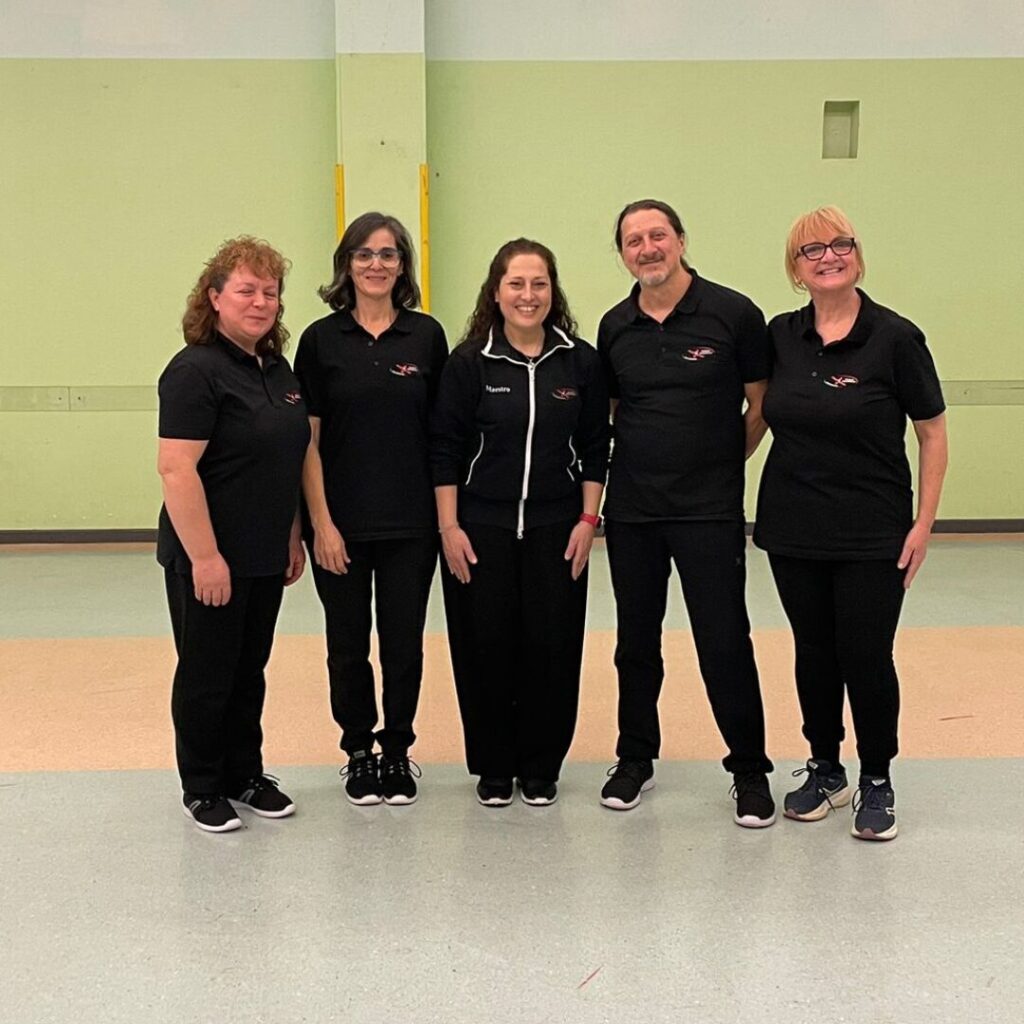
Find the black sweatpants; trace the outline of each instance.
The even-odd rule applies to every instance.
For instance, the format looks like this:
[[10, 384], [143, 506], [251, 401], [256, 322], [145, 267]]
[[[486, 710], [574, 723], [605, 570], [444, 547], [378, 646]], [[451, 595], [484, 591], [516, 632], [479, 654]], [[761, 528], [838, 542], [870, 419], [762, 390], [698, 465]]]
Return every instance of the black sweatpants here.
[[175, 732], [177, 763], [184, 791], [202, 796], [234, 793], [243, 781], [263, 774], [261, 718], [266, 688], [264, 670], [270, 655], [283, 592], [284, 574], [251, 578], [231, 578], [231, 600], [219, 607], [205, 606], [195, 598], [191, 575], [166, 569], [165, 581], [178, 663], [173, 680], [171, 706]]
[[745, 537], [742, 523], [717, 521], [628, 523], [617, 521], [606, 523], [606, 540], [617, 612], [617, 642], [615, 656], [619, 685], [619, 736], [616, 751], [618, 758], [654, 759], [659, 756], [661, 737], [657, 704], [663, 680], [662, 626], [666, 608], [668, 581], [673, 561], [679, 574], [701, 672], [714, 716], [729, 751], [722, 764], [730, 772], [771, 772], [773, 767], [765, 752], [765, 721], [745, 602]]
[[768, 554], [777, 589], [794, 634], [796, 685], [803, 718], [803, 734], [810, 743], [812, 757], [839, 765], [840, 744], [845, 735], [843, 720], [844, 685], [849, 698], [862, 774], [887, 778], [891, 761], [898, 752], [899, 685], [893, 659], [893, 645], [904, 595], [904, 570], [898, 569], [894, 560], [839, 561], [804, 559]]
[[[351, 561], [345, 574], [332, 574], [313, 563], [314, 582], [325, 613], [327, 658], [332, 714], [341, 730], [340, 747], [348, 753], [372, 750], [377, 739], [385, 756], [404, 757], [415, 740], [414, 725], [423, 671], [423, 635], [430, 587], [438, 560], [438, 540], [431, 536], [345, 543]], [[382, 677], [383, 729], [375, 733], [378, 717], [373, 668], [369, 658], [374, 609]]]
[[585, 622], [588, 571], [573, 582], [570, 563], [563, 556], [576, 521], [527, 529], [520, 541], [512, 529], [463, 523], [478, 560], [468, 584], [462, 584], [443, 566], [443, 584], [449, 639], [469, 772], [482, 777], [557, 780], [572, 741], [576, 723]]

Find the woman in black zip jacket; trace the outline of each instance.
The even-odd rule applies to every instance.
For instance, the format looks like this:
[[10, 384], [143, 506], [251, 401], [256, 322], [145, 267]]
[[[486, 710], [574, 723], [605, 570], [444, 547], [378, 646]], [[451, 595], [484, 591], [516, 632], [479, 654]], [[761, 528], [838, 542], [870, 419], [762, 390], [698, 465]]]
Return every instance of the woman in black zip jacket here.
[[522, 238], [504, 244], [494, 257], [463, 340], [446, 364], [432, 418], [431, 456], [440, 530], [447, 570], [442, 576], [449, 638], [470, 774], [478, 775], [477, 798], [484, 806], [507, 806], [512, 800], [516, 779], [525, 803], [544, 806], [556, 800], [559, 772], [572, 740], [576, 721], [586, 605], [587, 563], [595, 532], [608, 461], [608, 393], [595, 349], [574, 336], [577, 328], [559, 284], [555, 257], [544, 245]]

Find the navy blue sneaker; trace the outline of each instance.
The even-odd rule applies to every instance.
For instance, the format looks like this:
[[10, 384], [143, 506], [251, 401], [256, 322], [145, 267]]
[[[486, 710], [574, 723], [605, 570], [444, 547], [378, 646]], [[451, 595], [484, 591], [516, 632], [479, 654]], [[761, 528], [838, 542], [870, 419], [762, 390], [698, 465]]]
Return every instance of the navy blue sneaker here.
[[854, 813], [851, 832], [854, 837], [865, 840], [884, 841], [894, 839], [898, 833], [895, 812], [895, 796], [891, 784], [887, 779], [873, 778], [862, 776], [859, 781], [859, 787], [854, 798]]
[[851, 791], [844, 768], [835, 769], [829, 761], [808, 760], [805, 767], [792, 772], [794, 777], [807, 776], [802, 785], [797, 789], [787, 794], [784, 799], [784, 815], [788, 818], [801, 821], [816, 821], [825, 817], [831, 809], [847, 805], [851, 800]]

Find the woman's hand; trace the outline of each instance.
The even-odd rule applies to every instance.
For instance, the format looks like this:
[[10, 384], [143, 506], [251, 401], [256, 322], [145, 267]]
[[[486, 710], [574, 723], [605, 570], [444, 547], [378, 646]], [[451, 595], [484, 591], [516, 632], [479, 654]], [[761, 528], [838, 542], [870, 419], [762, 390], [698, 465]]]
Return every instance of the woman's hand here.
[[914, 577], [927, 556], [927, 548], [931, 532], [927, 525], [915, 523], [906, 537], [901, 554], [898, 560], [898, 568], [906, 570], [903, 583], [905, 589], [909, 589]]
[[327, 523], [318, 528], [314, 526], [314, 557], [318, 566], [330, 572], [337, 574], [346, 574], [351, 560], [347, 553], [346, 546], [342, 536], [333, 523]]
[[231, 580], [229, 567], [221, 555], [218, 553], [210, 557], [192, 561], [192, 574], [195, 596], [203, 605], [217, 607], [225, 605], [229, 602], [231, 595]]
[[477, 565], [477, 559], [468, 536], [462, 528], [457, 524], [441, 531], [442, 544], [444, 556], [450, 572], [462, 583], [468, 583], [470, 579], [469, 565]]
[[300, 536], [294, 529], [289, 539], [288, 562], [284, 577], [284, 585], [289, 586], [295, 583], [301, 576], [304, 570], [306, 559]]
[[587, 564], [596, 533], [596, 527], [586, 522], [581, 521], [576, 524], [571, 533], [568, 545], [564, 555], [565, 560], [571, 561], [571, 574], [573, 580], [578, 580]]

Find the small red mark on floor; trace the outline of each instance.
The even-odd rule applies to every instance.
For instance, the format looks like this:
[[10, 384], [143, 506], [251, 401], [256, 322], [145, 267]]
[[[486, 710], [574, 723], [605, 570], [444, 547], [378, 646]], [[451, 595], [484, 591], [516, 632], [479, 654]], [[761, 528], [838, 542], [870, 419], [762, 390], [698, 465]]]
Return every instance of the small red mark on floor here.
[[939, 717], [938, 721], [949, 721], [967, 719], [971, 719], [977, 716], [971, 714], [966, 715]]
[[603, 964], [597, 968], [580, 983], [577, 988], [579, 990], [586, 986], [603, 968]]

